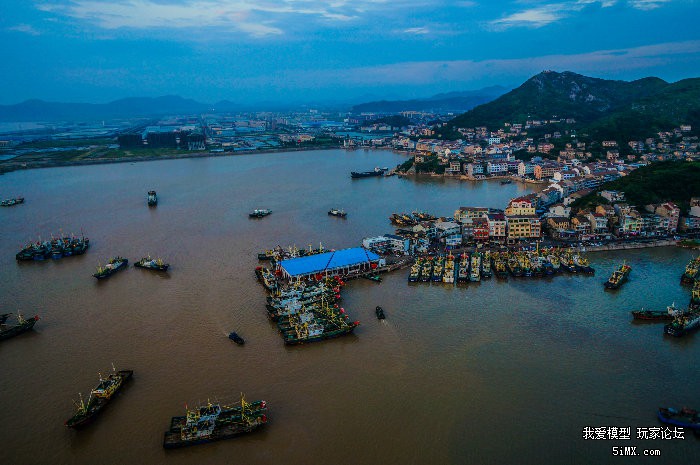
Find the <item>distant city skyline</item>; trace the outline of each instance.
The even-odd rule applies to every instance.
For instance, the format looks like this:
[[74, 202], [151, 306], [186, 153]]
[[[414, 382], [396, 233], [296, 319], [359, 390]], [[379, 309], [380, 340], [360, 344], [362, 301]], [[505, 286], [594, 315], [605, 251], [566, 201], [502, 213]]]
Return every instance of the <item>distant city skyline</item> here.
[[654, 75], [671, 82], [700, 75], [700, 34], [695, 24], [700, 8], [698, 0], [561, 0], [557, 2], [534, 0], [499, 1], [387, 0], [111, 0], [5, 0], [0, 7], [0, 56], [4, 69], [0, 76], [0, 104], [11, 104], [34, 98], [51, 101], [103, 103], [126, 97], [177, 95], [210, 104], [224, 99], [241, 104], [314, 102], [356, 103], [371, 100], [427, 97], [442, 92], [473, 90], [493, 85], [516, 86], [541, 70], [572, 71], [597, 78], [631, 80]]

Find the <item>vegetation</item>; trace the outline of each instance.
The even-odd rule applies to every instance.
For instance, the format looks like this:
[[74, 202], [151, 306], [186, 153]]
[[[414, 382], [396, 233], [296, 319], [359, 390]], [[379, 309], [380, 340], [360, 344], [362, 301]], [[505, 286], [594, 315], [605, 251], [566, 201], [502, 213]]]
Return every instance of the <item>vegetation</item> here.
[[415, 166], [417, 173], [427, 173], [444, 174], [447, 166], [439, 164], [439, 159], [436, 157], [431, 157], [423, 163], [417, 163]]
[[414, 158], [412, 157], [411, 157], [404, 162], [398, 165], [397, 166], [397, 170], [402, 172], [406, 172], [407, 171], [413, 166], [414, 162]]
[[580, 208], [603, 203], [597, 193], [603, 190], [616, 190], [624, 192], [628, 203], [639, 207], [649, 204], [670, 201], [675, 202], [684, 212], [688, 209], [690, 197], [700, 197], [700, 162], [668, 161], [653, 164], [633, 171], [629, 175], [602, 185], [592, 193], [579, 199], [572, 204], [572, 208]]

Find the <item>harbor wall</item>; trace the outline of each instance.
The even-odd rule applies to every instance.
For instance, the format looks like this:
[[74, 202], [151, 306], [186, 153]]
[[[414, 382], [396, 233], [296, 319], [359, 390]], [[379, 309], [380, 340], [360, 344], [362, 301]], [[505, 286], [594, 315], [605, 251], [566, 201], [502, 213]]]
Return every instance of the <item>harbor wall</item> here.
[[634, 242], [614, 243], [598, 246], [588, 246], [575, 248], [575, 250], [585, 252], [597, 252], [618, 250], [637, 249], [655, 247], [677, 246], [677, 241], [673, 240], [654, 240], [656, 241], [644, 242]]

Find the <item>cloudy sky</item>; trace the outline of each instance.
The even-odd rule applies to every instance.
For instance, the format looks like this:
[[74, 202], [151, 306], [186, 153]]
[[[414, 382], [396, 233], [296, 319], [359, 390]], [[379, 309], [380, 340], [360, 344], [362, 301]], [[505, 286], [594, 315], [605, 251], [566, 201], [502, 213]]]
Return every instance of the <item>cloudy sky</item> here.
[[495, 84], [516, 85], [544, 69], [569, 70], [597, 77], [629, 80], [652, 75], [671, 81], [700, 76], [700, 0], [487, 0], [116, 0], [0, 0], [0, 54], [0, 104], [14, 103], [31, 98], [59, 101], [104, 102], [124, 97], [175, 94], [211, 103], [224, 99], [240, 102], [362, 101], [367, 99], [419, 97], [447, 91], [476, 89]]

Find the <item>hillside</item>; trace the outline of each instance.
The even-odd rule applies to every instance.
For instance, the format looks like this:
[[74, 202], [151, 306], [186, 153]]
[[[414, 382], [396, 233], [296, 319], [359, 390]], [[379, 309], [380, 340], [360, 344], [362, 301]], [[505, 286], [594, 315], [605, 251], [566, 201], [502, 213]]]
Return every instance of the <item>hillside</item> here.
[[685, 212], [688, 208], [688, 203], [691, 197], [700, 197], [700, 162], [671, 161], [652, 164], [633, 171], [629, 175], [602, 185], [592, 193], [578, 200], [572, 204], [572, 209], [585, 208], [604, 203], [602, 198], [596, 194], [602, 190], [617, 190], [625, 192], [628, 204], [642, 207], [647, 204], [671, 201], [677, 204]]
[[477, 107], [453, 119], [449, 124], [453, 127], [473, 127], [478, 126], [497, 127], [508, 121], [523, 122], [529, 119], [548, 119], [554, 116], [574, 118], [579, 125], [586, 125], [625, 107], [635, 101], [655, 94], [667, 88], [669, 84], [660, 79], [651, 77], [630, 82], [599, 79], [568, 72], [559, 73], [550, 71], [545, 71], [529, 79], [519, 87], [503, 95], [492, 102]]
[[607, 139], [614, 139], [620, 141], [626, 141], [645, 138], [662, 130], [668, 130], [683, 124], [690, 124], [697, 135], [700, 128], [700, 78], [694, 78], [667, 85], [663, 90], [652, 95], [638, 99], [618, 110], [598, 120], [585, 129], [591, 136], [600, 140]]
[[499, 86], [492, 86], [480, 90], [459, 92], [454, 92], [438, 94], [428, 98], [421, 99], [389, 101], [385, 100], [364, 103], [353, 106], [351, 110], [354, 113], [372, 112], [383, 113], [397, 113], [403, 111], [466, 111], [478, 105], [489, 102], [493, 100], [506, 92], [506, 88]]

